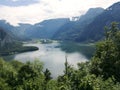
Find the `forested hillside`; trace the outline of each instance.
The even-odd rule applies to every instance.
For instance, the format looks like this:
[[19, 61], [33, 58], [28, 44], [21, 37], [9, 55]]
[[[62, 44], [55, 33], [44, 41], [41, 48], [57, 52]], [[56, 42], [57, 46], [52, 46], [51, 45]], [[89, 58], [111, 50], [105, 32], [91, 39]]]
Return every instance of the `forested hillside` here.
[[36, 47], [30, 46], [32, 47], [24, 47], [22, 46], [22, 42], [15, 38], [17, 37], [13, 36], [11, 35], [13, 35], [11, 31], [6, 30], [2, 28], [0, 28], [0, 56], [9, 55], [22, 52], [31, 51], [38, 50], [38, 48]]
[[14, 44], [15, 40], [11, 35], [12, 34], [6, 31], [2, 28], [0, 28], [0, 56], [1, 54], [1, 53], [7, 50], [9, 51], [13, 46], [14, 48]]
[[59, 18], [57, 19], [53, 19], [45, 20], [39, 23], [37, 23], [34, 25], [33, 25], [25, 30], [25, 36], [29, 37], [30, 38], [43, 38], [44, 40], [44, 38], [48, 39], [52, 39], [50, 38], [58, 31], [61, 26], [70, 21], [69, 20], [68, 18]]
[[110, 26], [110, 23], [114, 21], [119, 22], [120, 22], [120, 2], [117, 2], [106, 9], [104, 10], [100, 8], [92, 9], [89, 10], [85, 15], [81, 16], [80, 20], [79, 20], [76, 22], [70, 22], [61, 27], [58, 31], [53, 37], [55, 39], [61, 40], [65, 40], [81, 42], [95, 42], [100, 40], [104, 38], [104, 26]]
[[91, 23], [95, 18], [97, 16], [103, 12], [105, 10], [101, 8], [90, 8], [86, 13], [85, 15], [80, 16], [78, 20], [74, 21], [70, 21], [62, 26], [61, 25], [61, 29], [60, 27], [59, 30], [53, 35], [53, 39], [63, 40], [64, 42], [64, 40], [75, 41], [77, 37], [78, 39], [79, 35], [80, 37], [82, 33], [83, 32], [85, 27]]
[[109, 7], [102, 13], [96, 17], [93, 21], [94, 22], [92, 22], [87, 26], [85, 28], [80, 36], [79, 35], [77, 39], [76, 37], [76, 41], [83, 42], [81, 41], [86, 41], [93, 42], [103, 39], [104, 33], [104, 26], [110, 26], [110, 23], [114, 21], [119, 22], [120, 22], [120, 11], [119, 13], [120, 9], [120, 2], [119, 2], [117, 3], [116, 3]]
[[25, 40], [38, 39], [42, 39], [46, 38], [47, 39], [51, 39], [51, 38], [59, 29], [59, 28], [70, 21], [69, 18], [60, 18], [56, 19], [51, 19], [45, 20], [41, 22], [37, 23], [33, 25], [24, 23], [19, 23], [18, 26], [13, 26], [8, 23], [4, 20], [0, 20], [0, 27], [4, 29], [5, 31], [10, 33], [12, 37], [14, 37], [16, 39], [24, 41]]

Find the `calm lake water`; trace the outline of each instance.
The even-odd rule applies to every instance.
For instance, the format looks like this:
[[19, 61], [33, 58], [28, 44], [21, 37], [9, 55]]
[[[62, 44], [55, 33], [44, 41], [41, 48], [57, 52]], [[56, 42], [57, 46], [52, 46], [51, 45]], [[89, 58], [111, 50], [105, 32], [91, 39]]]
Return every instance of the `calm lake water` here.
[[[18, 54], [11, 56], [6, 57], [8, 58], [12, 57], [15, 60], [22, 61], [20, 62], [35, 61], [33, 60], [37, 59], [43, 62], [44, 64], [44, 71], [47, 68], [51, 71], [52, 75], [54, 78], [58, 76], [58, 75], [62, 75], [64, 70], [65, 57], [67, 54], [68, 58], [67, 57], [68, 61], [69, 64], [75, 66], [73, 67], [77, 67], [77, 63], [80, 62], [84, 62], [88, 60], [85, 56], [80, 53], [76, 52], [71, 53], [67, 53], [63, 51], [58, 47], [59, 45], [59, 43], [42, 44], [37, 43], [39, 44], [25, 44], [25, 46], [35, 46], [39, 48], [39, 50], [37, 51], [35, 51], [23, 53]], [[56, 48], [57, 47], [59, 48]]]

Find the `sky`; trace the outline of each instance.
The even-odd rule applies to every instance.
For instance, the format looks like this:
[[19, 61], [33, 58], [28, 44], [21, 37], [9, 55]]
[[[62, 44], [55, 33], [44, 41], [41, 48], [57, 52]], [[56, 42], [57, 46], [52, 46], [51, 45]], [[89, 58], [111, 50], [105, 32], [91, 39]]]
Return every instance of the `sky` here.
[[0, 0], [0, 19], [3, 19], [10, 23], [10, 24], [15, 26], [19, 24], [17, 23], [25, 23], [34, 24], [42, 21], [47, 19], [60, 18], [68, 18], [78, 16], [85, 14], [86, 11], [90, 8], [92, 8], [101, 7], [105, 9], [114, 3], [118, 2], [119, 0]]

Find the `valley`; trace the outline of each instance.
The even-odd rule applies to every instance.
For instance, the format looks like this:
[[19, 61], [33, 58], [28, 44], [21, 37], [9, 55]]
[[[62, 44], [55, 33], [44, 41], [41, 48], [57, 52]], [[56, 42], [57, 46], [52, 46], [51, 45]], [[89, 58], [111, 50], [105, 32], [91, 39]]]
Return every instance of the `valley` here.
[[[18, 26], [13, 26], [8, 23], [4, 20], [0, 20], [0, 45], [1, 43], [0, 52], [0, 56], [7, 60], [7, 61], [12, 60], [22, 60], [22, 62], [28, 60], [27, 57], [30, 57], [29, 59], [32, 60], [34, 59], [29, 56], [33, 56], [35, 60], [36, 58], [40, 59], [42, 58], [40, 52], [49, 53], [50, 58], [53, 54], [54, 52], [59, 53], [64, 53], [63, 55], [64, 56], [59, 56], [57, 57], [62, 57], [62, 60], [64, 61], [65, 56], [64, 54], [72, 54], [77, 53], [78, 55], [82, 55], [88, 60], [90, 60], [92, 56], [93, 57], [96, 50], [96, 43], [102, 40], [104, 40], [104, 29], [103, 31], [104, 26], [110, 26], [110, 23], [115, 20], [115, 21], [119, 22], [120, 15], [116, 12], [119, 11], [119, 3], [120, 2], [116, 3], [106, 9], [100, 8], [90, 8], [84, 15], [76, 17], [74, 17], [70, 20], [69, 18], [60, 18], [44, 20], [44, 21], [36, 23], [33, 25], [29, 24], [19, 23]], [[25, 45], [24, 47], [24, 44], [28, 44], [27, 46]], [[78, 61], [82, 59], [80, 57]], [[41, 60], [45, 63], [47, 63], [43, 61], [45, 60]], [[116, 13], [117, 13], [117, 17], [116, 18]], [[55, 58], [56, 56], [56, 55], [54, 56]], [[63, 64], [64, 62], [63, 61], [62, 63]], [[19, 57], [21, 58], [16, 58]], [[49, 62], [49, 57], [48, 60]], [[54, 45], [55, 43], [55, 47]], [[50, 52], [49, 50], [50, 48]]]
[[51, 2], [47, 0], [30, 0], [32, 1], [24, 0], [14, 0], [8, 1], [12, 3], [5, 3], [9, 0], [0, 1], [0, 7], [1, 12], [0, 17], [0, 90], [119, 90], [120, 88], [120, 2], [111, 2], [115, 0], [107, 1], [99, 1], [101, 0], [91, 2], [87, 1], [83, 2], [79, 0], [52, 0]]
[[[54, 78], [58, 77], [58, 76], [63, 74], [65, 58], [66, 54], [68, 58], [68, 63], [74, 66], [74, 67], [78, 67], [76, 65], [77, 63], [89, 61], [89, 60], [93, 55], [95, 51], [95, 47], [94, 44], [84, 44], [72, 42], [59, 42], [50, 40], [49, 41], [45, 43], [41, 41], [46, 41], [48, 40], [32, 40], [34, 41], [24, 42], [23, 46], [26, 47], [36, 47], [39, 49], [37, 50], [33, 49], [33, 51], [30, 49], [27, 50], [31, 50], [26, 52], [24, 49], [24, 52], [14, 53], [11, 55], [7, 55], [2, 57], [7, 61], [16, 60], [17, 60], [21, 62], [26, 63], [27, 61], [31, 61], [32, 63], [35, 59], [39, 60], [44, 63], [44, 69], [49, 68], [52, 73], [52, 77]], [[59, 70], [57, 69], [56, 71], [56, 68], [60, 68]], [[53, 65], [57, 64], [56, 65], [56, 66]], [[21, 50], [20, 47], [19, 49]], [[58, 57], [60, 58], [57, 58]]]

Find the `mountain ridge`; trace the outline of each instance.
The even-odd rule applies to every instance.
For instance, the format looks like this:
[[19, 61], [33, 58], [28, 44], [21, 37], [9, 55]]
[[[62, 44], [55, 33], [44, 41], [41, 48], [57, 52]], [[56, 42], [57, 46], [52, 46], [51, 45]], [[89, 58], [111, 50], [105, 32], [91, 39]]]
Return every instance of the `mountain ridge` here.
[[85, 13], [87, 14], [82, 15], [79, 19], [78, 21], [73, 21], [75, 22], [72, 21], [64, 25], [60, 28], [60, 31], [59, 29], [57, 33], [56, 31], [56, 33], [53, 37], [53, 39], [64, 40], [70, 40], [75, 41], [77, 37], [80, 37], [78, 36], [82, 34], [81, 33], [88, 24], [91, 23], [96, 16], [103, 12], [104, 9], [102, 8], [91, 8]]
[[15, 27], [11, 25], [4, 20], [0, 20], [0, 27], [4, 29], [11, 34], [12, 37], [18, 38], [22, 40], [27, 39], [53, 39], [66, 41], [65, 40], [71, 41], [82, 42], [95, 42], [100, 40], [104, 38], [103, 36], [104, 34], [104, 26], [110, 26], [110, 23], [114, 21], [119, 22], [120, 22], [120, 2], [116, 2], [118, 3], [115, 3], [109, 7], [105, 9], [101, 8], [90, 8], [84, 15], [73, 18], [76, 19], [72, 21], [68, 18], [60, 18], [44, 20], [44, 21], [37, 23], [33, 25], [29, 24], [24, 24], [20, 23], [18, 24], [20, 25]]
[[82, 35], [77, 38], [76, 41], [82, 42], [83, 41], [88, 41], [93, 42], [98, 41], [102, 39], [103, 39], [104, 31], [104, 27], [106, 26], [110, 26], [111, 22], [120, 22], [120, 11], [119, 13], [120, 9], [120, 2], [118, 2], [112, 5], [106, 9], [105, 8], [104, 12], [99, 15], [86, 27], [85, 28], [83, 32], [82, 31]]

